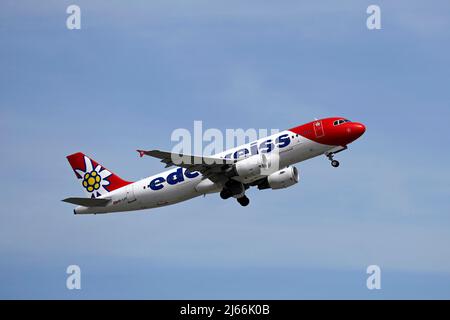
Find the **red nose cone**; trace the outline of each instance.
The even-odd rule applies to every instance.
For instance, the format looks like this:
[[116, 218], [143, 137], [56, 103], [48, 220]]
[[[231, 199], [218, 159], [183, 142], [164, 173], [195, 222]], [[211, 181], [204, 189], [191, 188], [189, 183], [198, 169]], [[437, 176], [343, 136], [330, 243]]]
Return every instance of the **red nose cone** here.
[[360, 123], [355, 122], [353, 123], [349, 123], [345, 128], [346, 133], [344, 137], [343, 136], [344, 144], [346, 144], [351, 143], [357, 139], [364, 133], [366, 129], [364, 125]]
[[362, 135], [363, 135], [366, 130], [366, 127], [361, 123], [353, 123], [352, 128], [353, 134], [358, 138]]

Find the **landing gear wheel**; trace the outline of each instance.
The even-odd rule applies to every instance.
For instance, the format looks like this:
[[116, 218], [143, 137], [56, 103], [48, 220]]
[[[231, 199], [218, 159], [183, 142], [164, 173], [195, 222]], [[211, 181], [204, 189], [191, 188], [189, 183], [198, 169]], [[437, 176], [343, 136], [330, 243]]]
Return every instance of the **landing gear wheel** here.
[[225, 189], [223, 189], [220, 193], [220, 197], [225, 200], [231, 197], [232, 195], [233, 194], [229, 191], [231, 190]]
[[246, 196], [244, 196], [240, 198], [237, 198], [237, 200], [241, 206], [245, 206], [244, 207], [249, 205], [250, 201], [248, 197]]
[[331, 163], [332, 166], [335, 167], [339, 167], [339, 163], [340, 165], [339, 161], [335, 160], [332, 160]]

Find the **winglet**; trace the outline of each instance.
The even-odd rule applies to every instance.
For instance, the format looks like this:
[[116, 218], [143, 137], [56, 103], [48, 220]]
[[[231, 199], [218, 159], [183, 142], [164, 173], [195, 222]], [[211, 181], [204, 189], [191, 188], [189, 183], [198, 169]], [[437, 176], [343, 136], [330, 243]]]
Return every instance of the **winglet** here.
[[145, 155], [145, 151], [143, 150], [136, 150], [139, 154], [141, 158]]

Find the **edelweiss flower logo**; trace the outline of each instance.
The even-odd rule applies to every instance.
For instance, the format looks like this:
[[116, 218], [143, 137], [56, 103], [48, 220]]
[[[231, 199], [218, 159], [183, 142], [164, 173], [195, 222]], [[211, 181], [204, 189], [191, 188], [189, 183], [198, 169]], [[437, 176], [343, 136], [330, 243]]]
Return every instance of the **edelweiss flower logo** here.
[[112, 173], [105, 169], [101, 165], [97, 165], [94, 169], [92, 161], [88, 157], [84, 156], [85, 166], [85, 171], [80, 170], [76, 168], [76, 171], [82, 179], [82, 184], [85, 189], [93, 196], [95, 196], [94, 193], [98, 196], [109, 192], [103, 187], [110, 185], [110, 183], [107, 179]]
[[100, 187], [101, 180], [102, 180], [99, 174], [94, 170], [85, 174], [84, 179], [82, 183], [83, 185], [87, 190], [87, 191], [92, 192], [95, 190], [98, 190]]

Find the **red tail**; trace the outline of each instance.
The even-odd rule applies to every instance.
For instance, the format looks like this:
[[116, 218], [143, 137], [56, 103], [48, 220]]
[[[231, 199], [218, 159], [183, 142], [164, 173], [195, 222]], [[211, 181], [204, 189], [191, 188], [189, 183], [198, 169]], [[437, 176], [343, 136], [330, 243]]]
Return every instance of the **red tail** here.
[[77, 177], [81, 182], [82, 186], [91, 198], [96, 198], [107, 193], [132, 183], [122, 179], [104, 167], [80, 152], [67, 156], [69, 162]]

